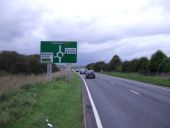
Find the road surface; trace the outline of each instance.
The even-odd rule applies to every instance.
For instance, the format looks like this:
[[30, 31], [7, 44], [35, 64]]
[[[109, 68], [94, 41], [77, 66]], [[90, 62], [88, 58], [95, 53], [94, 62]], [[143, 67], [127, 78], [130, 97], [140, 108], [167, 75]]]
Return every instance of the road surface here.
[[96, 79], [87, 79], [82, 75], [83, 76], [88, 87], [96, 108], [103, 127], [104, 128], [170, 128], [170, 89], [160, 87], [129, 80], [118, 78], [100, 74], [96, 74]]

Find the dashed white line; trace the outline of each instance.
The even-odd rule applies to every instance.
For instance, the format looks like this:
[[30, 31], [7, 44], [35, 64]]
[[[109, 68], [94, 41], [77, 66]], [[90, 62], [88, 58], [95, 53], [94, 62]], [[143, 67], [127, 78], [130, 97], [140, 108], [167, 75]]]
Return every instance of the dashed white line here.
[[111, 81], [110, 83], [113, 85], [114, 85], [114, 82]]
[[96, 121], [97, 125], [98, 128], [103, 128], [99, 115], [93, 100], [87, 85], [83, 77], [81, 76], [80, 76], [82, 79], [84, 83], [89, 97], [92, 107]]
[[138, 95], [141, 93], [131, 90], [129, 91]]

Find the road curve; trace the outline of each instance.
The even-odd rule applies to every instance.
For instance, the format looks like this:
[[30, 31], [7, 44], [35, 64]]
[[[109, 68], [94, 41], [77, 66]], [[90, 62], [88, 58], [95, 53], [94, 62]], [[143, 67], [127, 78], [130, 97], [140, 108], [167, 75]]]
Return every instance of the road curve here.
[[84, 78], [86, 82], [99, 115], [103, 128], [170, 128], [170, 89], [158, 87], [143, 83], [125, 79], [107, 76], [107, 75], [100, 74], [96, 74], [96, 79], [86, 79]]

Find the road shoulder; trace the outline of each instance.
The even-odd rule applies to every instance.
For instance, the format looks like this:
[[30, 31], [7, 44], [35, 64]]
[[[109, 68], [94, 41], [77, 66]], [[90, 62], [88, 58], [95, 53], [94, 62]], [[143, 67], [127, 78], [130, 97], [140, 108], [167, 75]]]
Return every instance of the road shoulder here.
[[95, 119], [94, 113], [91, 105], [87, 91], [83, 81], [81, 77], [82, 76], [79, 76], [81, 80], [82, 90], [82, 96], [83, 100], [82, 98], [83, 104], [83, 108], [84, 118], [83, 116], [84, 120], [84, 128], [97, 128], [97, 125]]

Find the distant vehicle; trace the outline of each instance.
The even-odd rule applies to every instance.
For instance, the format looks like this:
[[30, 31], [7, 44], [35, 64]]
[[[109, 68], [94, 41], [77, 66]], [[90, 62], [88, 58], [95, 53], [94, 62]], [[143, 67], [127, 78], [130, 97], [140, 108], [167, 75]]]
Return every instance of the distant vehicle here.
[[80, 72], [80, 74], [86, 74], [86, 69], [81, 69]]
[[75, 70], [73, 69], [70, 71], [75, 72]]
[[75, 72], [79, 72], [79, 69], [76, 69]]
[[93, 70], [88, 70], [86, 73], [86, 79], [91, 78], [93, 78], [91, 79], [95, 78], [95, 74]]

